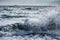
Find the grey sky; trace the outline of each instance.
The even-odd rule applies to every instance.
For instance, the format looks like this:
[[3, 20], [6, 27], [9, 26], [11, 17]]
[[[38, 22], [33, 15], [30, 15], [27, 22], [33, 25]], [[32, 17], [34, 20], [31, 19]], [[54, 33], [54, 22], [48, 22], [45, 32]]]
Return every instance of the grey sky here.
[[59, 4], [60, 2], [60, 0], [0, 0], [0, 5], [40, 5], [53, 4]]

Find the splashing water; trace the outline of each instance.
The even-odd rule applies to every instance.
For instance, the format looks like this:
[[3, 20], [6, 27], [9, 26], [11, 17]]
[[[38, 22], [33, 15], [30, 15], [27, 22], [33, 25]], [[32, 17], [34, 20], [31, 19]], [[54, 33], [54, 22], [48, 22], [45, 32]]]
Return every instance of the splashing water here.
[[[20, 8], [16, 7], [8, 7], [4, 8], [6, 7], [0, 8], [0, 40], [21, 40], [19, 39], [24, 40], [55, 40], [60, 39], [59, 36], [60, 38], [60, 12], [58, 11], [60, 11], [58, 7], [53, 6], [49, 7], [50, 6], [46, 7], [42, 7], [44, 6], [40, 7], [29, 7], [31, 8], [27, 7], [26, 8], [24, 7], [18, 7]], [[34, 9], [35, 8], [37, 9]]]

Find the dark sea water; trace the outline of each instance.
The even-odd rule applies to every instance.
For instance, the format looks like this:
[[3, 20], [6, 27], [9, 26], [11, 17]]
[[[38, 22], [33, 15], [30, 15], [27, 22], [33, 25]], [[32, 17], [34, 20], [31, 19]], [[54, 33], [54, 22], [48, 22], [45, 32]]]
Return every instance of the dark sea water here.
[[54, 6], [0, 6], [0, 40], [60, 40], [60, 7]]

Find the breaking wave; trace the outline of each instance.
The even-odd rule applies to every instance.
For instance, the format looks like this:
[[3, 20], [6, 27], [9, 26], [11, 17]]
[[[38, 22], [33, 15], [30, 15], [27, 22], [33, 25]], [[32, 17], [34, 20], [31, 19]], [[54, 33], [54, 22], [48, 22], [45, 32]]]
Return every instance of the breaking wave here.
[[60, 31], [59, 33], [60, 29], [60, 13], [59, 10], [60, 12], [59, 7], [52, 6], [48, 7], [50, 6], [46, 7], [48, 6], [42, 7], [16, 7], [12, 6], [14, 7], [8, 7], [10, 6], [6, 7], [8, 6], [4, 7], [0, 7], [0, 40], [21, 40], [19, 39], [24, 40], [57, 40], [58, 39], [59, 40], [60, 38]]

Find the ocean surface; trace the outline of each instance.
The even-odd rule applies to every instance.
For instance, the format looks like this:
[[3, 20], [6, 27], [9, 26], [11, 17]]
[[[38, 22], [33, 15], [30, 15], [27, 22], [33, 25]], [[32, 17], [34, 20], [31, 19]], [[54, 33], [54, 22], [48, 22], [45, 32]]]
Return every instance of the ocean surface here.
[[14, 5], [16, 6], [0, 6], [0, 40], [60, 40], [60, 7], [56, 6], [18, 6]]

